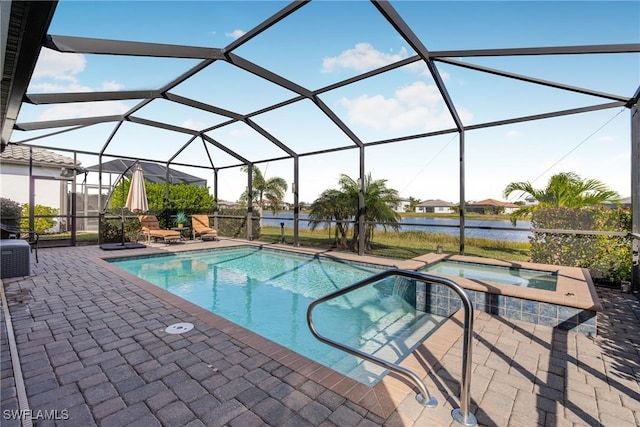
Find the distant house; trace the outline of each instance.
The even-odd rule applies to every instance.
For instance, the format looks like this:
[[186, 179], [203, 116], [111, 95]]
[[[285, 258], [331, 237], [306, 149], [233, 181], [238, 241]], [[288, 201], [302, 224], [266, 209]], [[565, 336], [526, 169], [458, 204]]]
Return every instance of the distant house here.
[[494, 214], [504, 213], [505, 214], [509, 214], [513, 212], [519, 208], [519, 206], [513, 203], [506, 202], [493, 199], [486, 199], [476, 202], [470, 202], [466, 204], [466, 211], [469, 213]]
[[453, 207], [456, 206], [452, 203], [448, 202], [438, 199], [429, 199], [431, 200], [426, 200], [418, 204], [415, 208], [415, 212], [420, 213], [443, 213], [448, 214], [454, 212]]
[[398, 199], [397, 203], [390, 206], [395, 212], [404, 213], [402, 212], [407, 212], [410, 207], [411, 203], [410, 199], [406, 199], [402, 198]]
[[539, 203], [537, 199], [534, 197], [530, 195], [524, 199], [525, 205], [535, 205]]
[[612, 209], [620, 207], [631, 209], [631, 197], [621, 198], [618, 205], [614, 205], [613, 203], [609, 202], [604, 202], [601, 204]]
[[235, 202], [231, 202], [222, 200], [218, 200], [217, 205], [218, 209], [237, 209], [239, 206], [239, 204]]
[[[272, 206], [270, 201], [267, 199], [263, 199], [263, 204], [262, 202], [263, 209], [271, 209]], [[289, 203], [283, 201], [281, 204], [279, 211], [280, 210], [290, 210], [291, 208]]]

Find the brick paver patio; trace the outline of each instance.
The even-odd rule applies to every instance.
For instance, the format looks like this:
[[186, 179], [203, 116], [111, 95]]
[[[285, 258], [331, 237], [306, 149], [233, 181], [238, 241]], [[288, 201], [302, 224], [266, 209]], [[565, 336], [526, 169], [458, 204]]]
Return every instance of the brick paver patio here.
[[[400, 383], [402, 394], [391, 390], [388, 403], [364, 386], [350, 383], [275, 346], [262, 343], [239, 328], [208, 321], [189, 304], [166, 298], [115, 273], [96, 258], [108, 255], [97, 247], [41, 248], [39, 264], [32, 263], [32, 277], [3, 280], [28, 398], [34, 425], [105, 426], [263, 426], [367, 426], [458, 425], [451, 419], [451, 410], [457, 407], [461, 364], [461, 340], [456, 335], [450, 340], [453, 345], [431, 342], [426, 348], [444, 347], [440, 350], [416, 355], [430, 371], [425, 383], [441, 403], [436, 409], [422, 408], [407, 391], [410, 387]], [[594, 338], [513, 321], [482, 313], [476, 315], [473, 357], [472, 408], [481, 426], [640, 426], [640, 301], [634, 296], [603, 288], [597, 289], [606, 311], [598, 316], [599, 334]], [[0, 364], [2, 427], [22, 425], [10, 412], [19, 409], [17, 388], [9, 351], [3, 305]], [[193, 322], [196, 329], [181, 335], [168, 335], [163, 329], [176, 322]], [[116, 255], [152, 253], [166, 248], [148, 248], [121, 252]], [[47, 420], [53, 413], [59, 420]]]

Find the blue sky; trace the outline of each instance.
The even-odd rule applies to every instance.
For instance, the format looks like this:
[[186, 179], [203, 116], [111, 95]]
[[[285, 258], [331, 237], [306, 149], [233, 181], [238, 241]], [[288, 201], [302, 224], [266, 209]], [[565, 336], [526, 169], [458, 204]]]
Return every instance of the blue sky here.
[[[573, 171], [584, 177], [600, 179], [623, 196], [630, 196], [630, 112], [622, 108], [466, 132], [466, 200], [502, 199], [502, 191], [509, 182], [527, 180], [542, 188], [553, 173]], [[472, 2], [392, 1], [393, 6], [429, 50], [480, 49], [627, 43], [640, 43], [640, 2]], [[365, 1], [313, 1], [238, 49], [234, 53], [311, 90], [316, 89], [415, 54], [371, 4]], [[59, 1], [49, 34], [222, 48], [285, 6], [287, 2], [161, 1]], [[413, 64], [319, 96], [365, 142], [454, 127], [453, 122], [424, 64]], [[196, 60], [61, 54], [43, 49], [29, 89], [29, 93], [153, 89], [161, 87], [200, 62]], [[607, 100], [485, 74], [442, 63], [436, 63], [464, 125], [603, 103]], [[404, 197], [459, 201], [458, 139], [455, 134], [367, 148], [364, 168], [376, 179], [384, 179]], [[471, 63], [623, 96], [632, 96], [640, 83], [640, 54], [576, 55], [462, 58]], [[293, 97], [292, 93], [220, 60], [170, 92], [240, 113], [248, 113]], [[256, 122], [298, 153], [353, 144], [309, 101], [302, 101], [282, 109], [254, 117]], [[356, 149], [300, 159], [300, 199], [310, 203], [325, 189], [335, 187], [341, 172], [357, 178], [359, 153]], [[106, 152], [165, 160], [189, 140], [187, 135], [125, 123]], [[23, 106], [18, 122], [125, 113], [136, 101], [67, 105]], [[221, 117], [158, 99], [134, 115], [198, 130], [226, 121]], [[250, 160], [283, 156], [283, 152], [241, 123], [207, 133]], [[102, 124], [33, 143], [98, 151], [112, 132], [115, 124]], [[225, 200], [236, 200], [247, 185], [243, 174], [233, 168], [219, 172], [219, 197]], [[278, 176], [293, 182], [292, 160], [259, 164], [267, 177]], [[201, 141], [187, 148], [175, 161], [201, 165], [208, 164]], [[216, 167], [239, 163], [218, 149], [211, 151]], [[197, 168], [178, 168], [212, 181], [213, 173]], [[18, 141], [49, 132], [15, 132], [11, 140]], [[79, 156], [85, 166], [98, 163], [97, 157]]]

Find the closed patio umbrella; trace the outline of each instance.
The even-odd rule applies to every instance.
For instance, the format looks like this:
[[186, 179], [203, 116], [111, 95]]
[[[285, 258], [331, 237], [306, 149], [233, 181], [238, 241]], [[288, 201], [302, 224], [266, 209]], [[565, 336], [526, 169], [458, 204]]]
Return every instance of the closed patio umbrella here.
[[[124, 193], [122, 199], [123, 205], [121, 211], [121, 227], [122, 243], [101, 243], [100, 248], [104, 250], [113, 250], [124, 249], [143, 248], [147, 246], [137, 242], [125, 242], [125, 216], [124, 211], [125, 207], [133, 212], [142, 213], [148, 211], [148, 204], [142, 169], [139, 163], [135, 162], [120, 175], [118, 180], [122, 179], [132, 166], [136, 168], [132, 174], [129, 191], [127, 197], [126, 203], [124, 203]], [[108, 203], [113, 193], [113, 190], [107, 201]]]
[[138, 213], [145, 213], [148, 209], [148, 203], [146, 191], [143, 174], [141, 166], [137, 164], [132, 175], [130, 186], [126, 203], [125, 205], [130, 211]]

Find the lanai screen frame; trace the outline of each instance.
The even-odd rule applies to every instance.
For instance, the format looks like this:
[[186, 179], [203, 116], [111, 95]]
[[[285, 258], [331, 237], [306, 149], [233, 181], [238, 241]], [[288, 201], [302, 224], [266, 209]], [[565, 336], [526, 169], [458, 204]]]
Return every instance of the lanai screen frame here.
[[[631, 190], [633, 254], [632, 277], [635, 290], [640, 290], [640, 115], [639, 107], [640, 85], [632, 96], [626, 97], [531, 77], [451, 59], [457, 57], [589, 54], [640, 53], [640, 43], [624, 44], [436, 51], [429, 51], [389, 2], [370, 0], [376, 9], [417, 54], [413, 56], [316, 90], [310, 90], [237, 55], [233, 51], [309, 3], [305, 0], [291, 3], [224, 48], [209, 48], [50, 35], [47, 31], [57, 5], [56, 1], [10, 2], [10, 18], [2, 21], [2, 35], [7, 41], [3, 48], [3, 81], [10, 81], [2, 90], [2, 121], [1, 144], [18, 143], [35, 147], [95, 155], [102, 161], [105, 151], [123, 123], [127, 121], [185, 134], [189, 139], [168, 159], [145, 159], [109, 153], [109, 157], [157, 162], [172, 165], [205, 168], [209, 167], [174, 162], [175, 158], [192, 143], [201, 141], [207, 153], [210, 167], [214, 175], [214, 200], [218, 202], [218, 172], [223, 169], [246, 166], [248, 170], [248, 193], [252, 194], [252, 165], [288, 159], [293, 160], [294, 246], [299, 244], [299, 158], [352, 149], [359, 150], [359, 204], [357, 225], [359, 230], [358, 254], [364, 254], [364, 231], [365, 151], [367, 147], [447, 134], [457, 133], [459, 141], [460, 253], [465, 252], [465, 133], [472, 130], [620, 107], [629, 108], [631, 115]], [[319, 98], [321, 94], [418, 61], [425, 63], [455, 124], [454, 128], [365, 143]], [[27, 88], [42, 46], [59, 52], [199, 59], [201, 62], [166, 85], [156, 90], [69, 93], [26, 94]], [[594, 96], [607, 101], [601, 104], [466, 126], [462, 122], [436, 64], [438, 62], [572, 92]], [[171, 93], [172, 89], [216, 61], [223, 61], [296, 93], [295, 97], [248, 114], [240, 114]], [[254, 122], [252, 117], [302, 100], [309, 100], [322, 112], [352, 141], [351, 145], [302, 153], [296, 152]], [[23, 123], [15, 123], [23, 102], [39, 105], [46, 104], [123, 100], [142, 99], [137, 105], [122, 115]], [[161, 99], [224, 116], [230, 119], [220, 124], [197, 131], [137, 117], [134, 113], [155, 99]], [[288, 155], [251, 161], [204, 133], [242, 121]], [[99, 152], [68, 150], [30, 143], [36, 140], [96, 124], [115, 122], [115, 127]], [[28, 130], [71, 128], [19, 142], [10, 141], [13, 129]], [[208, 150], [209, 143], [238, 160], [238, 164], [216, 167]], [[252, 216], [252, 198], [248, 197], [247, 215]], [[6, 16], [8, 2], [3, 2], [2, 11]], [[247, 221], [249, 238], [251, 221]]]

